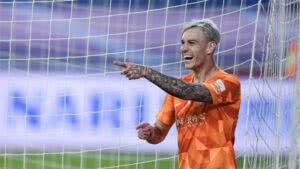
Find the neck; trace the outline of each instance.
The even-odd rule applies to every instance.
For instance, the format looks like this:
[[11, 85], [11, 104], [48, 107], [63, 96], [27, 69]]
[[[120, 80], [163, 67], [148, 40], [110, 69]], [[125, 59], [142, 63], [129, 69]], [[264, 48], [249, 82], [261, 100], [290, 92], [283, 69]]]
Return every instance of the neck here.
[[193, 82], [196, 83], [201, 83], [207, 80], [208, 80], [214, 76], [218, 71], [219, 70], [216, 65], [212, 64], [214, 65], [212, 65], [205, 69], [205, 68], [198, 71], [193, 71], [194, 73], [194, 77]]

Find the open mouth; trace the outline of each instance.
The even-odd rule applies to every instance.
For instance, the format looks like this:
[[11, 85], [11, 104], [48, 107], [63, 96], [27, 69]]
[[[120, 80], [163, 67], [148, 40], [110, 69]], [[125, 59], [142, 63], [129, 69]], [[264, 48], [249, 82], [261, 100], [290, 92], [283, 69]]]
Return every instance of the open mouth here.
[[184, 60], [187, 61], [192, 60], [193, 57], [191, 56], [184, 56]]

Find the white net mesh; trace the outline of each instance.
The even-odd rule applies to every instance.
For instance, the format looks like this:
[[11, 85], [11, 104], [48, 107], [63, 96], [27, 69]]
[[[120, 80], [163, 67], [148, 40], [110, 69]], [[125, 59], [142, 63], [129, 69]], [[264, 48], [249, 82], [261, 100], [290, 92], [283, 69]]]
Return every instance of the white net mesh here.
[[247, 152], [244, 156], [244, 167], [255, 168], [297, 168], [297, 162], [299, 165], [299, 145], [299, 121], [298, 117], [299, 111], [299, 103], [294, 101], [299, 98], [299, 73], [297, 77], [298, 68], [299, 44], [299, 1], [270, 1], [267, 9], [262, 8], [263, 11], [267, 11], [265, 39], [263, 44], [264, 48], [263, 59], [258, 63], [261, 68], [261, 72], [258, 79], [249, 77], [249, 90], [247, 122], [246, 151]]
[[9, 169], [66, 169], [79, 168], [83, 169], [106, 168], [178, 168], [177, 155], [176, 130], [172, 129], [165, 141], [155, 147], [137, 139], [135, 126], [142, 121], [153, 122], [162, 102], [165, 93], [145, 80], [129, 81], [119, 76], [120, 69], [112, 64], [113, 61], [124, 61], [147, 65], [163, 73], [178, 77], [189, 73], [183, 68], [180, 50], [181, 33], [183, 24], [194, 19], [210, 18], [216, 23], [221, 33], [221, 41], [215, 55], [217, 65], [228, 72], [236, 74], [240, 79], [242, 86], [242, 101], [236, 133], [235, 149], [238, 168], [257, 168], [262, 169], [277, 168], [299, 168], [299, 99], [300, 95], [298, 58], [299, 54], [299, 0], [277, 2], [273, 0], [268, 1], [198, 0], [169, 0], [165, 1], [153, 0], [142, 1], [134, 0], [79, 0], [75, 1], [67, 0], [0, 0], [0, 76], [2, 98], [0, 102], [0, 168]]

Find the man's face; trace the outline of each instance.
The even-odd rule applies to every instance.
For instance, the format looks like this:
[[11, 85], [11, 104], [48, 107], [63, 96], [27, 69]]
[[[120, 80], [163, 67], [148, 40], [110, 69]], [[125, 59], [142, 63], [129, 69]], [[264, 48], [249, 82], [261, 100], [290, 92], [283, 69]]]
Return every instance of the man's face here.
[[200, 28], [195, 27], [187, 30], [183, 33], [181, 43], [181, 53], [184, 60], [185, 67], [186, 69], [190, 69], [196, 71], [200, 69], [201, 69], [207, 58], [207, 54], [206, 52], [207, 46], [207, 42], [204, 34], [203, 33]]

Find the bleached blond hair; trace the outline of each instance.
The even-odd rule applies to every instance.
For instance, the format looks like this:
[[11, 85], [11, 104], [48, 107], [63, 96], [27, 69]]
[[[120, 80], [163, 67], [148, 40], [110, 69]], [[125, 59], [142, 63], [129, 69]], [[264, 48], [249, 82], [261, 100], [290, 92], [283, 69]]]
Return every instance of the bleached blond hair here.
[[208, 41], [213, 41], [217, 44], [219, 43], [221, 38], [220, 37], [220, 33], [216, 25], [212, 20], [208, 19], [205, 19], [201, 20], [194, 20], [191, 22], [185, 24], [184, 27], [182, 34], [187, 30], [192, 28], [196, 28], [196, 27], [200, 28], [202, 32], [203, 32], [205, 36]]

